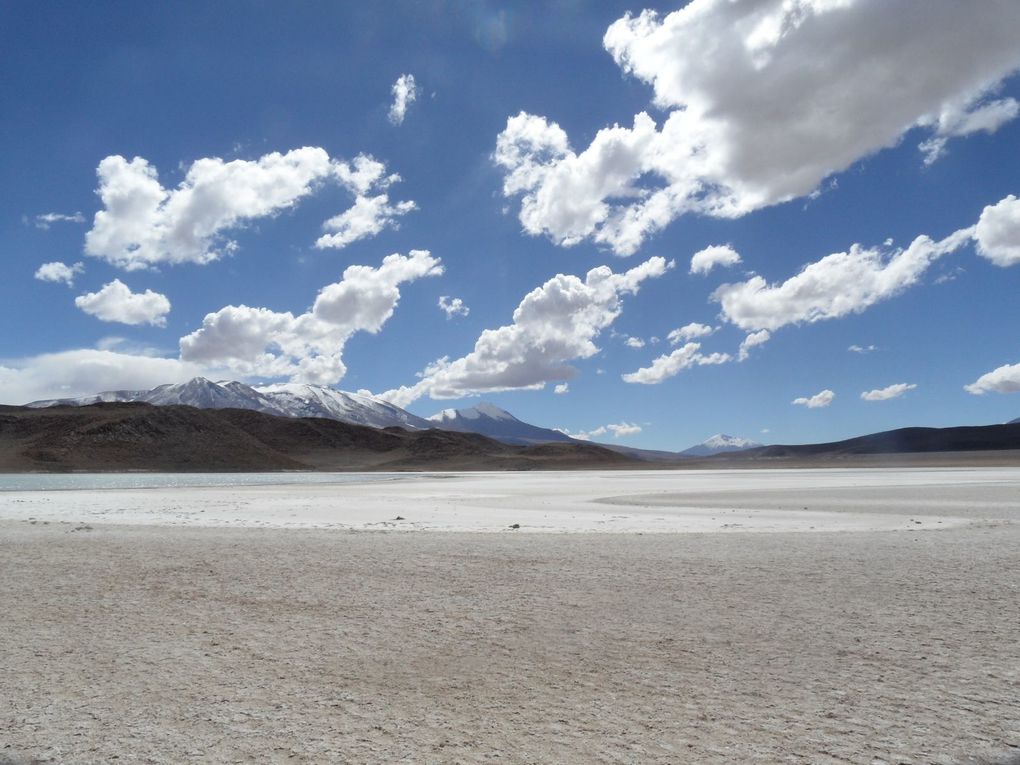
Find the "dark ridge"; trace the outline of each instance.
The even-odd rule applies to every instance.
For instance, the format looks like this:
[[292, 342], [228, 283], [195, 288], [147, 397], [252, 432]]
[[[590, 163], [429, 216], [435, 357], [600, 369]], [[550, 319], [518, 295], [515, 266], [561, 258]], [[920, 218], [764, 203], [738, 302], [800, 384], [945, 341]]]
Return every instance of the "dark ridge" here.
[[560, 459], [577, 457], [582, 455], [595, 461], [614, 463], [626, 461], [626, 455], [599, 445], [582, 443], [549, 442], [525, 447], [522, 453], [527, 456]]
[[735, 461], [764, 458], [888, 454], [990, 451], [1020, 449], [1020, 422], [1016, 424], [938, 428], [911, 427], [877, 433], [836, 442], [800, 445], [773, 445], [751, 449], [728, 455], [719, 455], [710, 459], [719, 460], [727, 459]]
[[138, 471], [383, 470], [481, 469], [496, 470], [602, 467], [609, 465], [634, 466], [633, 459], [585, 444], [557, 444], [555, 448], [511, 446], [477, 434], [433, 430], [413, 431], [395, 427], [378, 429], [326, 419], [281, 417], [246, 409], [198, 409], [186, 406], [158, 406], [134, 402], [36, 408], [0, 407], [0, 471]]

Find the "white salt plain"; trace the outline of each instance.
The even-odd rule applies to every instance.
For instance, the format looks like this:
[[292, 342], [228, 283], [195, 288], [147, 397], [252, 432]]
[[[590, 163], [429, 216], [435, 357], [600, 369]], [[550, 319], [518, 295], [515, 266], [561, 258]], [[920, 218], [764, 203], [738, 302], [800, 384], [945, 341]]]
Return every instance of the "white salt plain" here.
[[301, 478], [281, 476], [279, 484], [44, 491], [0, 491], [0, 519], [27, 521], [148, 525], [342, 529], [364, 531], [569, 532], [651, 533], [656, 532], [810, 532], [942, 529], [983, 520], [1014, 518], [1020, 515], [1020, 468], [939, 469], [865, 469], [546, 472], [524, 473], [439, 473], [395, 475], [383, 481], [378, 474], [337, 476], [337, 482], [296, 482]]
[[[556, 763], [962, 765], [1020, 765], [1020, 469], [989, 468], [456, 474], [344, 477], [330, 484], [282, 474], [273, 485], [0, 491], [0, 700], [0, 761], [3, 765], [131, 763]], [[72, 477], [92, 486], [118, 477]]]

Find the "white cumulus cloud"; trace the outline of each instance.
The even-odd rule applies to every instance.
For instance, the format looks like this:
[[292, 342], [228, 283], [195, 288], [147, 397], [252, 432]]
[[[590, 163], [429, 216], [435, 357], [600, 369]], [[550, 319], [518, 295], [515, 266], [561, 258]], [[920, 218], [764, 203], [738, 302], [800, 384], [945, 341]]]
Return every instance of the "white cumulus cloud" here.
[[646, 344], [644, 340], [640, 338], [631, 336], [626, 338], [625, 343], [628, 347], [635, 349], [639, 349], [643, 348]]
[[73, 286], [74, 278], [85, 270], [82, 262], [77, 262], [72, 265], [68, 265], [62, 262], [49, 262], [41, 265], [34, 274], [34, 278], [41, 281], [50, 282], [63, 283], [69, 286]]
[[1011, 393], [1020, 392], [1020, 363], [1000, 366], [994, 370], [983, 375], [974, 382], [965, 386], [965, 390], [976, 395], [982, 395], [989, 392], [1004, 393]]
[[995, 264], [1002, 267], [1020, 264], [1020, 199], [1013, 195], [1009, 195], [994, 205], [990, 205], [985, 207], [975, 228], [976, 247], [978, 254]]
[[588, 147], [575, 150], [563, 128], [545, 117], [524, 113], [511, 117], [497, 140], [494, 161], [505, 170], [504, 195], [521, 198], [520, 219], [525, 231], [568, 247], [588, 238], [625, 256], [636, 252], [646, 238], [686, 212], [730, 218], [813, 193], [825, 178], [884, 148], [895, 146], [908, 131], [918, 127], [936, 141], [923, 147], [929, 159], [939, 155], [949, 137], [993, 130], [1017, 114], [1012, 99], [992, 100], [996, 87], [1020, 67], [1020, 4], [1010, 2], [964, 3], [953, 0], [904, 3], [875, 0], [759, 0], [755, 2], [696, 0], [661, 18], [652, 10], [617, 20], [607, 30], [602, 43], [623, 71], [652, 86], [655, 106], [667, 112], [660, 125], [643, 111], [628, 125], [600, 129]]
[[225, 368], [242, 375], [273, 378], [288, 377], [293, 381], [327, 385], [338, 382], [347, 371], [341, 356], [347, 340], [356, 332], [377, 333], [393, 314], [399, 301], [401, 284], [444, 273], [441, 263], [427, 251], [414, 250], [407, 256], [395, 254], [386, 257], [378, 268], [361, 265], [350, 265], [343, 273], [342, 279], [321, 289], [309, 311], [301, 315], [245, 306], [227, 306], [204, 317], [202, 328], [180, 339], [181, 357], [184, 361]]
[[676, 345], [682, 342], [710, 335], [715, 332], [717, 328], [704, 324], [693, 322], [673, 330], [668, 333], [667, 338], [671, 345]]
[[742, 262], [741, 256], [729, 245], [712, 245], [697, 252], [691, 257], [690, 274], [707, 274], [716, 266], [726, 267], [735, 265]]
[[414, 76], [410, 74], [404, 74], [399, 77], [392, 87], [393, 100], [388, 115], [390, 122], [395, 125], [403, 124], [409, 105], [417, 99], [418, 91]]
[[622, 313], [622, 296], [637, 293], [644, 280], [661, 276], [675, 264], [655, 257], [623, 273], [614, 273], [606, 265], [590, 270], [583, 279], [574, 275], [558, 274], [526, 295], [514, 312], [512, 324], [483, 331], [471, 352], [455, 360], [439, 359], [420, 373], [419, 383], [388, 391], [381, 396], [401, 407], [425, 395], [436, 399], [457, 398], [475, 394], [516, 389], [540, 389], [548, 383], [568, 380], [576, 374], [569, 361], [590, 358], [599, 352], [594, 340]]
[[933, 262], [970, 242], [973, 229], [963, 229], [938, 242], [926, 236], [917, 237], [907, 248], [890, 251], [854, 245], [846, 252], [832, 254], [804, 267], [800, 273], [777, 285], [769, 285], [762, 276], [755, 276], [744, 282], [722, 285], [712, 294], [712, 299], [720, 304], [724, 318], [744, 330], [777, 329], [790, 324], [811, 323], [861, 312], [876, 303], [897, 295], [918, 282]]
[[86, 234], [85, 253], [130, 271], [167, 263], [208, 263], [236, 250], [238, 245], [225, 235], [257, 219], [275, 215], [292, 207], [327, 183], [339, 182], [355, 194], [355, 206], [325, 223], [336, 238], [322, 237], [316, 246], [343, 246], [356, 239], [377, 233], [396, 217], [414, 208], [414, 202], [389, 203], [387, 194], [377, 193], [400, 177], [386, 174], [383, 164], [362, 154], [351, 164], [330, 158], [324, 148], [304, 147], [284, 153], [273, 152], [254, 160], [202, 158], [191, 164], [177, 189], [164, 189], [153, 166], [143, 158], [105, 157], [98, 166], [99, 194], [105, 208], [96, 213], [92, 227]]
[[873, 352], [877, 350], [877, 346], [871, 344], [866, 346], [862, 346], [857, 344], [853, 344], [848, 347], [848, 351], [859, 354], [865, 354]]
[[324, 222], [323, 229], [328, 232], [315, 241], [315, 247], [319, 249], [331, 248], [340, 249], [356, 241], [374, 236], [387, 228], [398, 228], [398, 218], [417, 209], [417, 204], [411, 200], [392, 202], [387, 191], [392, 184], [401, 180], [398, 174], [387, 174], [385, 164], [367, 155], [359, 155], [351, 164], [335, 163], [336, 174], [340, 181], [356, 198], [352, 207]]
[[613, 438], [618, 438], [630, 436], [642, 432], [641, 426], [633, 423], [621, 422], [622, 423], [604, 425], [591, 430], [574, 433], [563, 431], [573, 439], [585, 441], [589, 441], [607, 434], [612, 434]]
[[810, 397], [798, 397], [793, 400], [791, 404], [803, 406], [811, 409], [828, 407], [837, 395], [831, 390], [826, 389]]
[[204, 158], [192, 163], [179, 187], [170, 191], [161, 185], [155, 168], [140, 156], [130, 160], [115, 155], [104, 158], [98, 166], [99, 194], [105, 209], [96, 213], [92, 229], [86, 235], [86, 253], [131, 271], [161, 263], [207, 263], [234, 249], [236, 245], [222, 236], [223, 232], [291, 207], [333, 174], [333, 165], [325, 149], [305, 147], [282, 154], [273, 152], [253, 161]]
[[693, 366], [722, 364], [730, 361], [732, 357], [728, 354], [722, 353], [714, 353], [706, 355], [700, 352], [701, 344], [690, 342], [670, 353], [662, 355], [655, 359], [649, 367], [639, 369], [634, 372], [623, 374], [622, 378], [625, 382], [641, 384], [658, 384]]
[[558, 384], [554, 387], [554, 393], [558, 395], [565, 394], [569, 392], [569, 383], [562, 383]]
[[860, 394], [860, 398], [865, 401], [884, 401], [900, 397], [909, 391], [917, 388], [916, 384], [899, 383], [890, 385], [884, 388], [867, 391]]
[[446, 315], [448, 319], [458, 316], [468, 316], [470, 312], [469, 306], [465, 305], [461, 298], [452, 298], [449, 296], [444, 295], [439, 297], [438, 306]]
[[131, 325], [146, 324], [157, 326], [166, 326], [166, 315], [171, 309], [170, 301], [163, 295], [147, 289], [144, 293], [134, 293], [117, 278], [96, 292], [84, 294], [75, 298], [75, 305], [84, 312], [106, 322], [117, 322]]

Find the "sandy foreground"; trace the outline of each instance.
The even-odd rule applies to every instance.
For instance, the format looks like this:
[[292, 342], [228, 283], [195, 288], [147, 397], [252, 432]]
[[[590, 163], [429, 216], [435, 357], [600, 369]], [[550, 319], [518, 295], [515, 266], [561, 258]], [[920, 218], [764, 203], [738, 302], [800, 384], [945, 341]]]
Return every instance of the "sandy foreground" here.
[[658, 472], [451, 475], [359, 484], [168, 490], [0, 492], [0, 763], [331, 763], [446, 762], [571, 763], [1015, 763], [1020, 753], [1020, 468], [981, 469]]

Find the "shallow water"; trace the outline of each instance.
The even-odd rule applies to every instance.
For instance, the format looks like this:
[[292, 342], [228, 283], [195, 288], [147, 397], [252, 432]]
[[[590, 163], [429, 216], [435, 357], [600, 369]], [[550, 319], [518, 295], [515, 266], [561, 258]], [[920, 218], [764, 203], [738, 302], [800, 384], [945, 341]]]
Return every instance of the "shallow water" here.
[[0, 491], [48, 491], [71, 490], [163, 488], [252, 486], [269, 485], [303, 485], [376, 482], [398, 480], [407, 474], [381, 473], [322, 473], [318, 472], [270, 473], [263, 472], [249, 473], [139, 473], [81, 473], [59, 474], [32, 473], [18, 474], [0, 474]]

